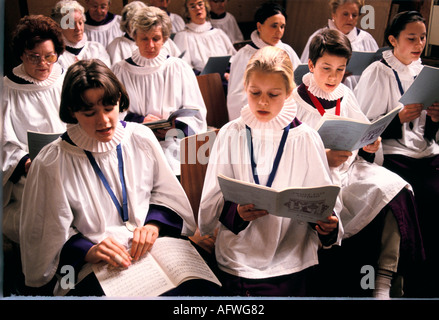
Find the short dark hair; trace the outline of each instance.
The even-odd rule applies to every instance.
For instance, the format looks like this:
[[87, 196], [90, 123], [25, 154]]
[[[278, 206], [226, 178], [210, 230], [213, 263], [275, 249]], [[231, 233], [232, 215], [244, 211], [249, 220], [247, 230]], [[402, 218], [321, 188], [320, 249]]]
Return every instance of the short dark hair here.
[[61, 27], [52, 18], [42, 15], [28, 15], [21, 18], [13, 34], [12, 41], [12, 48], [14, 53], [17, 57], [21, 57], [26, 49], [31, 51], [38, 44], [48, 40], [52, 40], [56, 52], [59, 57], [64, 51], [64, 42]]
[[406, 11], [398, 13], [394, 16], [392, 20], [387, 27], [385, 31], [385, 40], [390, 47], [393, 47], [389, 40], [389, 36], [393, 36], [397, 39], [400, 33], [405, 29], [407, 24], [414, 22], [418, 22], [419, 21], [425, 24], [425, 20], [419, 12], [415, 11]]
[[285, 20], [287, 20], [287, 16], [286, 11], [282, 6], [277, 3], [272, 1], [270, 1], [263, 3], [256, 11], [254, 17], [254, 21], [255, 23], [260, 22], [258, 23], [264, 24], [265, 21], [272, 16], [279, 14], [282, 14], [285, 18]]
[[315, 66], [318, 59], [326, 53], [337, 56], [346, 58], [348, 63], [350, 59], [352, 54], [352, 49], [351, 44], [349, 40], [343, 33], [339, 31], [334, 29], [330, 29], [326, 28], [313, 37], [310, 43], [309, 50], [309, 58]]
[[106, 106], [115, 105], [119, 102], [119, 111], [122, 112], [128, 109], [129, 105], [129, 97], [123, 84], [118, 79], [114, 73], [99, 59], [92, 59], [88, 60], [81, 60], [71, 65], [68, 69], [63, 83], [60, 106], [60, 117], [63, 122], [68, 123], [78, 123], [77, 119], [73, 117], [73, 113], [80, 111], [87, 110], [91, 108], [83, 98], [83, 94], [86, 90], [91, 89], [100, 88], [104, 89], [104, 95], [102, 103]]

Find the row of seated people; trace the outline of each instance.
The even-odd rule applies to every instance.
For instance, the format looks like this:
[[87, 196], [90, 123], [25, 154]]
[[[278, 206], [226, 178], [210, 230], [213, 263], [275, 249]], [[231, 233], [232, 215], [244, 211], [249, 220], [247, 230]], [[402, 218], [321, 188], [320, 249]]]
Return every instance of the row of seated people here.
[[[8, 89], [4, 102], [5, 118], [5, 153], [4, 176], [8, 182], [3, 188], [10, 206], [5, 208], [4, 213], [6, 221], [4, 230], [9, 237], [18, 243], [18, 234], [19, 222], [15, 213], [19, 210], [25, 179], [31, 163], [26, 151], [26, 128], [46, 132], [62, 132], [66, 130], [65, 124], [56, 119], [59, 114], [60, 95], [65, 74], [62, 68], [56, 63], [57, 55], [52, 52], [62, 53], [62, 40], [60, 31], [57, 36], [31, 47], [16, 46], [16, 54], [23, 58], [23, 64], [16, 68], [10, 78], [5, 78]], [[204, 103], [197, 87], [194, 70], [180, 58], [167, 58], [169, 53], [161, 50], [161, 46], [156, 47], [153, 52], [147, 50], [148, 46], [138, 45], [131, 57], [112, 66], [113, 71], [126, 88], [129, 98], [131, 115], [136, 114], [143, 118], [137, 121], [143, 123], [150, 113], [137, 109], [142, 103], [138, 100], [147, 97], [155, 97], [172, 100], [157, 102], [157, 109], [170, 103], [170, 110], [161, 110], [162, 116], [181, 106], [199, 106], [200, 112], [198, 116], [192, 119], [176, 119], [174, 126], [186, 135], [206, 131]], [[403, 193], [391, 195], [386, 188], [372, 178], [371, 186], [377, 185], [376, 190], [385, 194], [377, 196], [376, 200], [379, 204], [367, 206], [364, 214], [360, 214], [362, 202], [357, 192], [362, 192], [366, 203], [371, 202], [370, 193], [364, 193], [365, 182], [360, 182], [361, 188], [356, 185], [346, 189], [344, 205], [348, 206], [350, 197], [356, 215], [370, 219], [383, 210], [387, 212], [394, 207], [386, 205], [398, 196], [397, 203], [406, 202], [400, 199], [408, 197], [400, 186], [409, 186], [405, 181], [394, 182], [397, 178], [387, 179], [390, 186]], [[155, 41], [150, 30], [144, 28], [152, 21], [151, 16], [159, 17], [166, 22], [166, 15], [161, 11], [145, 8], [133, 16], [132, 33], [137, 44], [136, 36], [143, 35], [143, 41]], [[51, 20], [41, 17], [25, 17], [17, 31], [17, 43], [23, 44], [29, 36], [28, 30], [56, 30]], [[179, 138], [170, 140], [163, 139], [167, 132], [156, 132], [156, 136], [159, 140], [168, 162], [174, 170], [174, 174], [178, 175], [179, 166], [178, 159]], [[155, 86], [153, 68], [162, 65], [165, 59], [171, 78]], [[257, 51], [258, 37], [260, 42], [264, 30], [258, 26], [258, 30], [252, 37], [251, 50]], [[158, 38], [159, 42], [166, 43], [171, 31], [163, 23]], [[340, 97], [324, 96], [323, 100], [337, 100], [344, 96], [343, 103], [350, 100], [350, 94], [340, 89], [338, 93]], [[317, 88], [312, 75], [308, 75], [305, 82], [312, 91], [312, 83]], [[197, 3], [194, 7], [197, 11], [206, 7]], [[37, 90], [41, 95], [37, 97], [28, 92]], [[17, 99], [16, 92], [22, 90], [26, 91]], [[361, 89], [367, 86], [359, 86], [355, 91], [361, 95]], [[136, 93], [136, 87], [149, 92]], [[305, 122], [309, 122], [304, 115], [298, 118]], [[279, 18], [279, 11], [269, 17]], [[357, 225], [354, 229], [358, 232], [362, 227]], [[300, 94], [304, 87], [299, 87], [297, 93]], [[359, 168], [363, 165], [368, 168], [369, 164], [360, 163]], [[36, 48], [42, 51], [28, 53]], [[357, 157], [350, 154], [351, 162]], [[278, 21], [274, 25], [285, 26]], [[188, 97], [188, 103], [180, 99]], [[395, 265], [390, 273], [396, 273]], [[294, 59], [289, 55], [294, 68]], [[138, 76], [137, 80], [133, 80], [136, 72]], [[230, 81], [229, 88], [235, 88]], [[181, 89], [182, 95], [175, 95]], [[45, 108], [42, 114], [41, 105]], [[244, 76], [242, 70], [241, 83]], [[298, 96], [295, 101], [301, 101]], [[13, 128], [20, 128], [19, 132]], [[364, 169], [357, 169], [364, 173]]]

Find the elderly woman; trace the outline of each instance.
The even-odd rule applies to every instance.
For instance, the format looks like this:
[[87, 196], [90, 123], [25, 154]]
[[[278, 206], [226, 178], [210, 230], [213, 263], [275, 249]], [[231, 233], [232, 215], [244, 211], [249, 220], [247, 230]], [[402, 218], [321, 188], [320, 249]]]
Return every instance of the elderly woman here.
[[[143, 8], [148, 6], [144, 2], [140, 1], [133, 1], [126, 5], [125, 5], [121, 13], [122, 19], [121, 18], [120, 28], [124, 33], [124, 35], [116, 38], [107, 46], [107, 51], [110, 56], [112, 65], [122, 60], [129, 58], [137, 47], [136, 43], [132, 37], [131, 28], [131, 21], [135, 14], [136, 10]], [[168, 50], [168, 51], [171, 56], [179, 56], [181, 53], [179, 49], [174, 42], [170, 39], [165, 42], [164, 49]]]
[[[319, 34], [322, 30], [326, 28], [339, 30], [347, 36], [351, 43], [352, 51], [374, 52], [378, 50], [379, 47], [376, 41], [371, 34], [356, 27], [361, 9], [365, 2], [364, 0], [330, 0], [329, 4], [331, 11], [332, 19], [329, 19], [327, 26], [318, 30], [310, 36], [301, 56], [302, 63], [308, 63], [309, 53], [309, 46], [311, 41], [315, 35]], [[350, 76], [346, 77], [343, 83], [353, 90], [358, 82], [360, 77], [361, 76]]]
[[98, 58], [110, 67], [110, 58], [104, 46], [98, 42], [94, 41], [88, 41], [87, 35], [84, 32], [84, 24], [86, 20], [84, 9], [77, 1], [69, 0], [61, 0], [53, 8], [51, 17], [60, 24], [63, 34], [66, 51], [59, 57], [58, 61], [64, 69], [66, 69], [75, 62], [84, 59]]
[[286, 13], [284, 8], [278, 4], [271, 2], [266, 2], [259, 7], [255, 13], [254, 19], [257, 29], [252, 32], [251, 37], [252, 42], [240, 49], [236, 55], [232, 57], [231, 62], [227, 103], [229, 118], [231, 120], [238, 118], [242, 107], [246, 105], [247, 101], [247, 97], [244, 90], [243, 78], [246, 66], [253, 54], [259, 49], [268, 46], [275, 46], [284, 50], [288, 53], [294, 69], [300, 64], [300, 60], [297, 54], [289, 45], [282, 42], [281, 39], [284, 33], [286, 24]]
[[236, 52], [231, 41], [225, 32], [220, 29], [214, 28], [209, 20], [209, 12], [210, 8], [207, 0], [185, 0], [184, 8], [185, 12], [184, 17], [187, 22], [185, 30], [179, 32], [174, 36], [174, 41], [183, 53], [185, 51], [183, 59], [189, 63], [196, 73], [200, 73], [203, 69], [208, 61], [209, 57], [216, 56], [234, 55]]
[[85, 32], [90, 40], [100, 42], [105, 47], [115, 38], [123, 35], [120, 25], [121, 16], [108, 12], [111, 4], [111, 0], [84, 0], [87, 8], [86, 17]]
[[133, 36], [138, 47], [130, 58], [119, 62], [113, 66], [113, 71], [126, 87], [130, 98], [131, 104], [126, 120], [144, 123], [168, 118], [171, 113], [179, 109], [195, 108], [199, 111], [196, 115], [188, 117], [177, 117], [174, 122], [174, 130], [158, 129], [155, 132], [170, 164], [176, 175], [180, 175], [180, 141], [181, 137], [206, 131], [206, 108], [195, 76], [189, 65], [181, 59], [169, 56], [167, 51], [163, 49], [171, 33], [171, 26], [169, 16], [162, 10], [153, 6], [139, 9], [134, 16], [132, 24]]
[[4, 77], [3, 100], [3, 147], [2, 151], [3, 197], [3, 233], [13, 241], [18, 242], [20, 210], [23, 189], [25, 178], [31, 163], [28, 153], [27, 130], [49, 133], [62, 133], [65, 129], [65, 125], [59, 120], [59, 111], [60, 95], [64, 76], [62, 68], [57, 62], [58, 56], [64, 52], [64, 44], [61, 30], [58, 24], [50, 18], [40, 15], [24, 16], [19, 22], [13, 35], [12, 44], [14, 54], [22, 60], [21, 64], [13, 69], [11, 73]]

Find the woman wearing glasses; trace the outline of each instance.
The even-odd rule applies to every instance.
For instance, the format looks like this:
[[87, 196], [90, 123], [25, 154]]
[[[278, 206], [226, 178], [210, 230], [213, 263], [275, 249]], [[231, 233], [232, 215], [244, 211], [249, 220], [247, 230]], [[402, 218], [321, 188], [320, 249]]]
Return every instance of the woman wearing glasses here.
[[13, 241], [18, 242], [18, 232], [21, 195], [26, 175], [31, 163], [28, 153], [27, 130], [50, 133], [65, 131], [65, 125], [60, 121], [58, 112], [59, 108], [61, 90], [64, 76], [62, 68], [57, 62], [58, 56], [64, 52], [64, 44], [61, 30], [58, 24], [50, 18], [40, 15], [24, 16], [19, 22], [13, 36], [12, 45], [15, 56], [20, 57], [22, 63], [13, 69], [10, 74], [4, 77], [3, 102], [3, 148], [2, 152], [3, 196], [3, 233]]
[[196, 74], [201, 73], [210, 56], [217, 56], [234, 55], [236, 52], [231, 41], [225, 32], [220, 29], [214, 28], [212, 26], [209, 15], [210, 8], [207, 0], [185, 0], [184, 11], [185, 9], [184, 18], [187, 21], [186, 28], [175, 35], [174, 41], [181, 51], [186, 53], [182, 58], [189, 63], [194, 70]]

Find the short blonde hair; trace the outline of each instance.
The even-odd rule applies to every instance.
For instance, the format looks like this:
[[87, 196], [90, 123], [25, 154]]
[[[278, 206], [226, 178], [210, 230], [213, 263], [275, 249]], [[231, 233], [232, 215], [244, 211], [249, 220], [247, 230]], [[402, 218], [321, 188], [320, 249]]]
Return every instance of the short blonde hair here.
[[159, 8], [152, 6], [148, 6], [143, 8], [139, 8], [135, 13], [134, 17], [132, 19], [132, 25], [131, 23], [132, 31], [132, 36], [135, 37], [138, 30], [148, 31], [155, 27], [161, 27], [163, 37], [165, 41], [170, 37], [172, 28], [171, 21], [167, 13]]
[[74, 10], [75, 11], [80, 12], [82, 16], [82, 20], [85, 22], [86, 21], [85, 10], [83, 6], [78, 2], [74, 0], [62, 0], [57, 2], [51, 13], [51, 18], [54, 20], [59, 24], [61, 23], [61, 19], [68, 14], [70, 10], [69, 9], [73, 8]]
[[147, 6], [144, 2], [140, 1], [133, 1], [124, 6], [121, 12], [121, 16], [120, 29], [124, 32], [128, 33], [131, 37], [131, 32], [132, 30], [131, 25], [132, 19], [138, 9], [147, 7]]
[[331, 10], [332, 13], [335, 13], [339, 6], [343, 5], [346, 3], [352, 3], [357, 4], [360, 12], [362, 10], [360, 9], [364, 6], [365, 2], [364, 0], [330, 0], [329, 2], [329, 6]]
[[[187, 23], [191, 22], [189, 9], [187, 5], [187, 4], [189, 0], [185, 0], [184, 3], [184, 10], [182, 15], [185, 22]], [[204, 2], [206, 13], [206, 20], [210, 20], [210, 4], [208, 0], [201, 0]]]
[[287, 93], [291, 93], [296, 86], [294, 79], [294, 72], [292, 63], [288, 55], [285, 50], [272, 46], [267, 46], [258, 50], [250, 59], [245, 70], [244, 77], [244, 87], [247, 88], [251, 74], [255, 72], [270, 73], [275, 73], [280, 74], [283, 78]]

